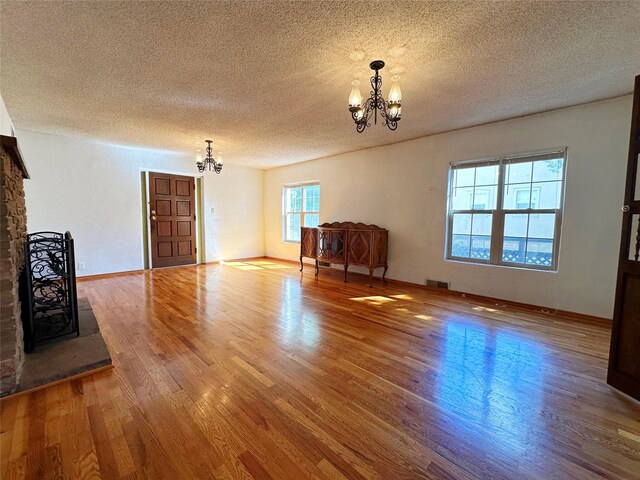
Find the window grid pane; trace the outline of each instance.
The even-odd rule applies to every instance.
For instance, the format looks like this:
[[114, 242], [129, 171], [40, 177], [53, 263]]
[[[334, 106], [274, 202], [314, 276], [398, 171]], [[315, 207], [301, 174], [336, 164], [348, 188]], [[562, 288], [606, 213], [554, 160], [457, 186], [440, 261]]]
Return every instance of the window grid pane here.
[[300, 241], [300, 215], [296, 213], [286, 214], [286, 240], [291, 241]]
[[469, 258], [470, 242], [470, 235], [453, 235], [452, 244], [452, 256], [458, 257]]
[[471, 245], [470, 254], [471, 258], [485, 260], [490, 260], [491, 244], [491, 236], [483, 236], [475, 235], [471, 237]]
[[319, 222], [319, 215], [314, 213], [315, 214], [305, 214], [304, 217], [304, 226], [313, 228], [318, 226]]

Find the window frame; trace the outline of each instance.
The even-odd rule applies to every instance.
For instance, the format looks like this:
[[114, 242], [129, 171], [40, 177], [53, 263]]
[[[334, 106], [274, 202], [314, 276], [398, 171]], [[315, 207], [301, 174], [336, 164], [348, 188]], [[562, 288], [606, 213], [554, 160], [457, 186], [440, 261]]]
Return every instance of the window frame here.
[[[566, 189], [567, 147], [556, 149], [459, 162], [450, 162], [448, 176], [447, 213], [445, 236], [445, 260], [480, 265], [487, 265], [538, 271], [557, 272], [560, 252], [561, 229], [564, 207], [564, 198]], [[505, 172], [508, 165], [548, 160], [559, 158], [563, 159], [558, 208], [548, 208], [504, 209]], [[547, 266], [503, 261], [505, 219], [508, 214], [524, 214], [528, 215], [543, 214], [555, 214], [554, 233], [552, 247], [551, 265]], [[498, 174], [496, 192], [495, 208], [483, 210], [476, 209], [466, 210], [453, 210], [454, 172], [462, 167], [475, 168], [493, 165], [498, 165]], [[488, 214], [492, 214], [489, 259], [467, 258], [452, 255], [453, 239], [453, 226], [454, 214]], [[533, 175], [528, 183], [530, 192], [530, 208], [533, 195], [533, 183]], [[527, 227], [527, 241], [529, 226], [528, 222]], [[473, 237], [472, 230], [469, 235]]]
[[[304, 216], [307, 214], [317, 214], [320, 219], [320, 209], [316, 211], [305, 211], [305, 187], [320, 186], [320, 182], [317, 180], [310, 180], [312, 181], [307, 181], [284, 184], [282, 190], [282, 241], [285, 243], [300, 244], [300, 240], [290, 239], [287, 238], [287, 215], [298, 214], [301, 228], [304, 226]], [[301, 210], [298, 212], [291, 212], [287, 211], [287, 205], [286, 198], [287, 190], [294, 188], [302, 188], [301, 205]], [[320, 208], [320, 196], [318, 199], [318, 207]]]

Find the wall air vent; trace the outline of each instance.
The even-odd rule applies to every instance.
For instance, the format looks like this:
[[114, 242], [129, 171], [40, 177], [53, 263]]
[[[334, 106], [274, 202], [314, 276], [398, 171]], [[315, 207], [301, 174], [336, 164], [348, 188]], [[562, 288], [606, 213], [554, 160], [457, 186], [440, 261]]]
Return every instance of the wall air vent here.
[[426, 286], [430, 287], [446, 289], [449, 289], [449, 282], [439, 281], [438, 280], [426, 279], [426, 283], [425, 281]]

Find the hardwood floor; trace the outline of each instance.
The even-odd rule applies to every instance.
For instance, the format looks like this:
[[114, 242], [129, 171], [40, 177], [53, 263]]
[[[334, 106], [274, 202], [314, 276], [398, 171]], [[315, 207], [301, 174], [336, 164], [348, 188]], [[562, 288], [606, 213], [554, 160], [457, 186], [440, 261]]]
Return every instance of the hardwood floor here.
[[342, 283], [340, 271], [313, 276], [312, 267], [301, 276], [293, 264], [261, 260], [116, 275], [79, 282], [79, 295], [89, 297], [114, 360], [115, 369], [3, 401], [0, 464], [2, 478], [288, 479], [475, 479], [640, 479], [640, 405], [605, 384], [609, 334], [607, 325], [526, 312], [397, 284], [366, 286], [366, 279], [351, 275], [349, 284]]

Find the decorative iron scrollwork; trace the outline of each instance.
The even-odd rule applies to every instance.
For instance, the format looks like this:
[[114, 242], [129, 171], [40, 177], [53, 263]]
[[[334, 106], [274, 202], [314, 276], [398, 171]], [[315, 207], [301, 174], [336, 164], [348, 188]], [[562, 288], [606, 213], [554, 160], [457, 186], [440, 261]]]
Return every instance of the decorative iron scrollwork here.
[[57, 337], [74, 333], [79, 336], [74, 249], [73, 239], [70, 233], [63, 234], [55, 232], [39, 232], [28, 235], [24, 248], [25, 266], [23, 277], [23, 318], [25, 337], [25, 347], [27, 351], [33, 350], [36, 344]]

